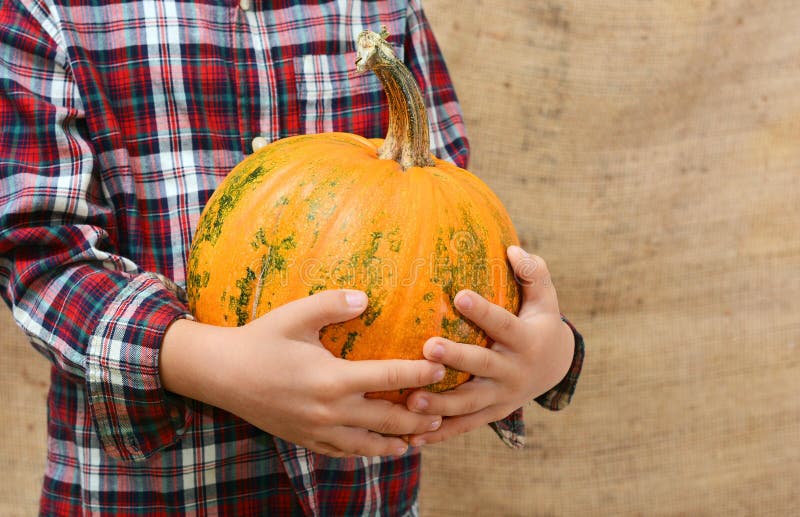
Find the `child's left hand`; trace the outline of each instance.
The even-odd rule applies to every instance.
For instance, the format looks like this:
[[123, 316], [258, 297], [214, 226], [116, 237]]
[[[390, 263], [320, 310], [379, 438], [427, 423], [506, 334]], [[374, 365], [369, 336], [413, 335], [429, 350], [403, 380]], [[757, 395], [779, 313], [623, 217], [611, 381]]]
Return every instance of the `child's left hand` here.
[[489, 348], [450, 341], [440, 337], [431, 338], [424, 344], [424, 358], [473, 374], [473, 378], [455, 389], [444, 393], [432, 393], [421, 390], [415, 392], [407, 400], [408, 409], [416, 412], [444, 416], [442, 424], [438, 430], [410, 437], [410, 445], [416, 446], [438, 442], [504, 418], [533, 399], [558, 384], [565, 376], [571, 364], [574, 351], [574, 336], [568, 325], [561, 320], [556, 292], [543, 259], [528, 254], [519, 247], [511, 246], [507, 253], [515, 274], [522, 287], [523, 300], [518, 317], [469, 290], [460, 291], [453, 301], [461, 314], [483, 329], [496, 342]]

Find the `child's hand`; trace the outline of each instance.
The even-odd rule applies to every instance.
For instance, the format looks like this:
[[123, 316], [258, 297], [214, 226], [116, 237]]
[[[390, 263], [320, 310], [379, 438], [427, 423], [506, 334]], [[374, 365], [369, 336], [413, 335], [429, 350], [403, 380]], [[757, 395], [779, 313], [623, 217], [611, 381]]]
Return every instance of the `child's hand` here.
[[348, 361], [334, 357], [319, 342], [319, 331], [324, 325], [354, 318], [366, 308], [367, 300], [363, 292], [336, 290], [322, 292], [278, 308], [242, 327], [222, 328], [184, 320], [176, 321], [168, 330], [161, 353], [161, 377], [166, 388], [227, 410], [271, 434], [318, 452], [333, 456], [363, 455], [368, 456], [402, 454], [407, 448], [406, 442], [395, 435], [419, 434], [438, 427], [441, 416], [411, 412], [405, 406], [382, 400], [364, 398], [363, 393], [424, 386], [441, 379], [445, 372], [442, 365], [424, 360]]
[[437, 394], [419, 390], [412, 394], [406, 402], [409, 408], [422, 414], [446, 416], [439, 430], [412, 437], [410, 443], [415, 446], [438, 442], [494, 421], [500, 420], [561, 381], [569, 369], [574, 351], [574, 338], [571, 329], [561, 320], [556, 292], [545, 263], [541, 258], [529, 255], [519, 247], [509, 247], [508, 255], [516, 276], [523, 288], [523, 302], [518, 317], [471, 291], [460, 291], [453, 300], [460, 313], [482, 328], [495, 342], [491, 348], [453, 342], [439, 337], [428, 340], [424, 346], [424, 357], [475, 375], [473, 379], [451, 391]]

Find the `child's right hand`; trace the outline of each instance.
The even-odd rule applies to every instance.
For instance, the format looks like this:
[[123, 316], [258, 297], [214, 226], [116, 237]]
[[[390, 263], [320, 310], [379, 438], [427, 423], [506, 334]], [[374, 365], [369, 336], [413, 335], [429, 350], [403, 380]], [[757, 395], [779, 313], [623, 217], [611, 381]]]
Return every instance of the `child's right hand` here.
[[335, 357], [322, 346], [319, 340], [319, 330], [326, 325], [354, 318], [366, 308], [367, 299], [363, 291], [333, 290], [318, 293], [282, 306], [242, 327], [228, 328], [206, 325], [189, 320], [177, 320], [167, 330], [160, 356], [160, 372], [163, 385], [167, 390], [211, 404], [231, 412], [269, 433], [314, 451], [333, 456], [371, 456], [401, 454], [408, 448], [406, 442], [395, 435], [419, 434], [438, 428], [442, 417], [413, 413], [404, 406], [383, 400], [363, 398], [366, 392], [420, 387], [439, 381], [444, 374], [444, 366], [425, 360], [349, 361]]

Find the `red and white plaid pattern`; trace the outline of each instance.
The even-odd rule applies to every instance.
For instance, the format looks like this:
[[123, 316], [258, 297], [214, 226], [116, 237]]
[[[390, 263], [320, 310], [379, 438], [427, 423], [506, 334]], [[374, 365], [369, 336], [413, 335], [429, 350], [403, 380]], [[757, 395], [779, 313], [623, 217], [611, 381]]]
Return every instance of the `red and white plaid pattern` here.
[[[201, 210], [220, 180], [244, 157], [255, 135], [270, 140], [306, 132], [347, 131], [370, 137], [383, 137], [387, 120], [385, 96], [374, 76], [352, 74], [354, 36], [363, 29], [388, 25], [392, 43], [420, 82], [428, 105], [434, 153], [465, 167], [468, 151], [461, 113], [438, 47], [417, 1], [251, 2], [252, 9], [242, 10], [238, 2], [178, 1], [0, 0], [0, 280], [0, 292], [34, 346], [53, 363], [48, 409], [48, 461], [41, 502], [43, 515], [299, 515], [414, 514], [419, 478], [419, 453], [412, 451], [402, 458], [334, 459], [312, 453], [272, 437], [226, 412], [164, 392], [158, 378], [158, 351], [167, 325], [188, 313], [183, 297], [186, 254]], [[519, 444], [523, 431], [520, 411], [493, 426], [509, 444]], [[543, 404], [559, 408], [569, 400], [581, 364], [578, 360], [572, 374]]]

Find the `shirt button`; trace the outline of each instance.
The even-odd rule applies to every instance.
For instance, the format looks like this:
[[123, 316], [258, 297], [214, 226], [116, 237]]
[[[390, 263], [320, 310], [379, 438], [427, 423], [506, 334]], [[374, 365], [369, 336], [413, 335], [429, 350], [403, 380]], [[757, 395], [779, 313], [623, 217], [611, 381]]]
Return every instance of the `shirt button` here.
[[[257, 151], [268, 144], [266, 138], [259, 136], [255, 137], [252, 141], [252, 147], [254, 152]], [[247, 0], [241, 0], [244, 1], [249, 1]]]
[[239, 5], [240, 8], [245, 11], [249, 11], [252, 7], [252, 3], [251, 0], [240, 0]]

